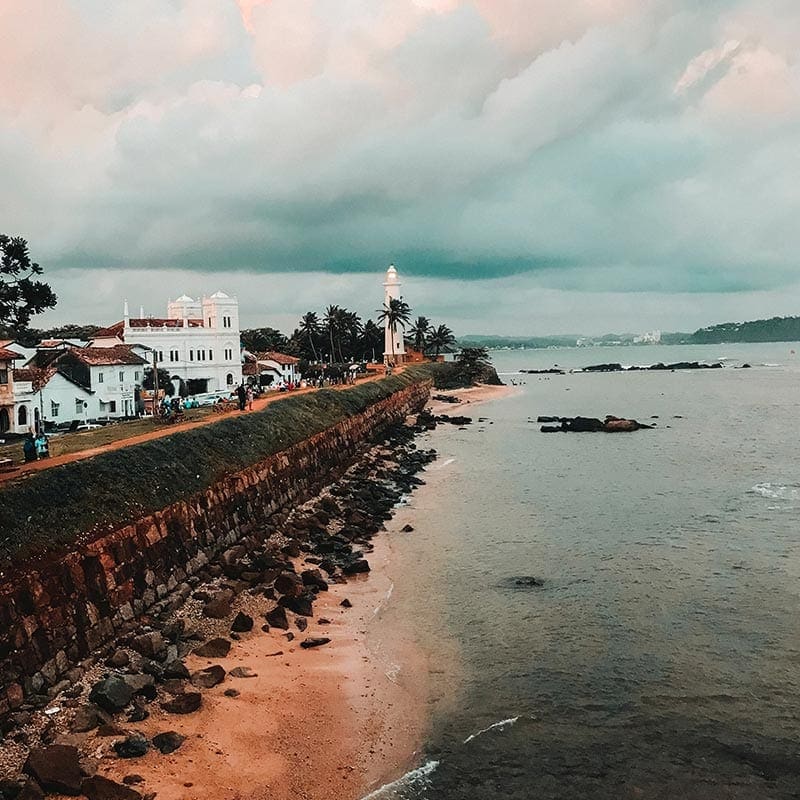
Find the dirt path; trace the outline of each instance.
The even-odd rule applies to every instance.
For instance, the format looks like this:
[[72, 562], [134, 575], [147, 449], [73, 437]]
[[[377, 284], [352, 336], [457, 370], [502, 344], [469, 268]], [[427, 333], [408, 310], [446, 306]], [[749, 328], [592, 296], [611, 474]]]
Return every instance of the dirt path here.
[[[158, 425], [154, 422], [154, 427], [151, 431], [76, 452], [51, 457], [44, 460], [21, 464], [14, 471], [0, 472], [0, 483], [16, 479], [34, 472], [92, 457], [102, 453], [111, 451], [207, 425], [214, 424], [230, 417], [244, 415], [262, 410], [269, 404], [300, 395], [316, 392], [318, 389], [310, 387], [284, 392], [277, 392], [253, 401], [253, 411], [236, 411], [210, 415], [201, 419], [170, 425]], [[359, 380], [356, 385], [385, 377], [379, 373]], [[344, 390], [352, 387], [350, 383], [325, 388]], [[396, 372], [401, 372], [403, 368], [397, 368]]]

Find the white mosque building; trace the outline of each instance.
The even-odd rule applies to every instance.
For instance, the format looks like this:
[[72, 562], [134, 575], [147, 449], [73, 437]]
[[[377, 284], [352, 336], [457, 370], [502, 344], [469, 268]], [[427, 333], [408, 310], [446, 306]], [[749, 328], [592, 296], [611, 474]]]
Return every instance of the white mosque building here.
[[185, 381], [190, 395], [236, 387], [242, 380], [242, 363], [241, 356], [238, 300], [220, 291], [198, 300], [185, 295], [168, 302], [166, 318], [145, 317], [143, 312], [137, 317], [130, 317], [127, 300], [124, 305], [123, 320], [98, 332], [90, 344], [94, 347], [110, 347], [121, 344], [139, 345], [150, 352], [145, 356], [151, 364], [154, 355], [160, 368], [167, 370], [172, 378]]
[[[399, 326], [392, 330], [387, 320], [385, 324], [385, 343], [384, 362], [398, 364], [406, 361], [406, 356], [403, 329]], [[401, 284], [395, 266], [391, 264], [386, 273], [384, 284], [384, 307], [388, 307], [391, 299], [402, 299], [400, 291]]]

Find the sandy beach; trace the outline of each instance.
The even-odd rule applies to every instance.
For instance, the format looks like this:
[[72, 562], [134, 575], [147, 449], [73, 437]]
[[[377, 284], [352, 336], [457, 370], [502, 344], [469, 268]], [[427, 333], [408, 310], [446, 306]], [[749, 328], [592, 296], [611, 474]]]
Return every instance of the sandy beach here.
[[434, 414], [455, 413], [454, 409], [461, 409], [458, 413], [468, 415], [468, 406], [503, 398], [519, 393], [520, 389], [516, 387], [507, 385], [497, 385], [480, 384], [467, 388], [451, 390], [434, 391], [433, 395], [453, 396], [459, 398], [460, 403], [451, 403], [434, 399], [429, 403], [428, 407]]
[[[330, 588], [316, 603], [314, 619], [302, 635], [292, 626], [296, 638], [289, 642], [284, 631], [274, 629], [265, 634], [257, 628], [241, 637], [226, 658], [210, 660], [193, 655], [185, 660], [190, 672], [218, 663], [228, 672], [237, 667], [249, 667], [258, 677], [225, 679], [223, 683], [204, 693], [203, 707], [196, 713], [181, 717], [154, 710], [146, 721], [124, 728], [151, 736], [171, 729], [187, 737], [181, 748], [167, 757], [154, 752], [132, 762], [114, 757], [110, 739], [97, 738], [100, 773], [118, 781], [133, 773], [145, 779], [136, 789], [157, 792], [158, 800], [219, 800], [223, 798], [290, 800], [356, 799], [405, 771], [424, 732], [425, 680], [398, 681], [391, 671], [395, 660], [402, 658], [409, 667], [420, 656], [400, 641], [390, 662], [368, 650], [366, 631], [392, 586], [388, 570], [390, 547], [379, 538], [370, 557], [373, 573]], [[331, 643], [306, 651], [298, 645], [305, 636], [330, 636]], [[248, 599], [246, 611], [256, 617], [259, 603]], [[425, 670], [409, 668], [407, 673], [424, 677]], [[354, 605], [348, 610], [339, 605], [346, 598]], [[241, 693], [236, 698], [224, 695], [232, 688]]]

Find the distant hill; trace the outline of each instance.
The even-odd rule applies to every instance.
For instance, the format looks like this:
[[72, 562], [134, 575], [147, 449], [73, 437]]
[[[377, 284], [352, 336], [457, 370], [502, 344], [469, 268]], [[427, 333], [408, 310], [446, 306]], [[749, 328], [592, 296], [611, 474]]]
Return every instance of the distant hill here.
[[[569, 334], [531, 337], [519, 336], [469, 335], [459, 337], [458, 342], [461, 347], [486, 347], [490, 349], [544, 349], [554, 347], [575, 347], [578, 340], [587, 345], [597, 344], [612, 345], [634, 345], [635, 333], [611, 333], [600, 336], [588, 336], [580, 334]], [[662, 333], [661, 340], [663, 344], [691, 343], [692, 334], [688, 333]]]
[[732, 322], [707, 327], [694, 332], [689, 341], [694, 344], [707, 344], [749, 342], [795, 342], [800, 341], [800, 317], [775, 317], [770, 319], [736, 323]]

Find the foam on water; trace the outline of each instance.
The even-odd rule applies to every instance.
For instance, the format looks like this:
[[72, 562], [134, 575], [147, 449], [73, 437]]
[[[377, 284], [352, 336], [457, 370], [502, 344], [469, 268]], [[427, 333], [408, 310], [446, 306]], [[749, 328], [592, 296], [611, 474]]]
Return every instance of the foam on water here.
[[793, 484], [784, 485], [770, 482], [762, 482], [752, 487], [749, 491], [750, 494], [754, 494], [767, 499], [792, 501], [800, 498], [800, 486]]
[[497, 730], [501, 731], [513, 725], [521, 718], [518, 715], [517, 717], [509, 718], [493, 724], [467, 737], [463, 743], [466, 744], [480, 736], [490, 731]]
[[365, 796], [362, 800], [412, 800], [412, 798], [421, 797], [420, 792], [429, 786], [429, 777], [439, 766], [439, 761], [431, 760], [420, 767], [407, 773], [397, 780], [383, 786]]

